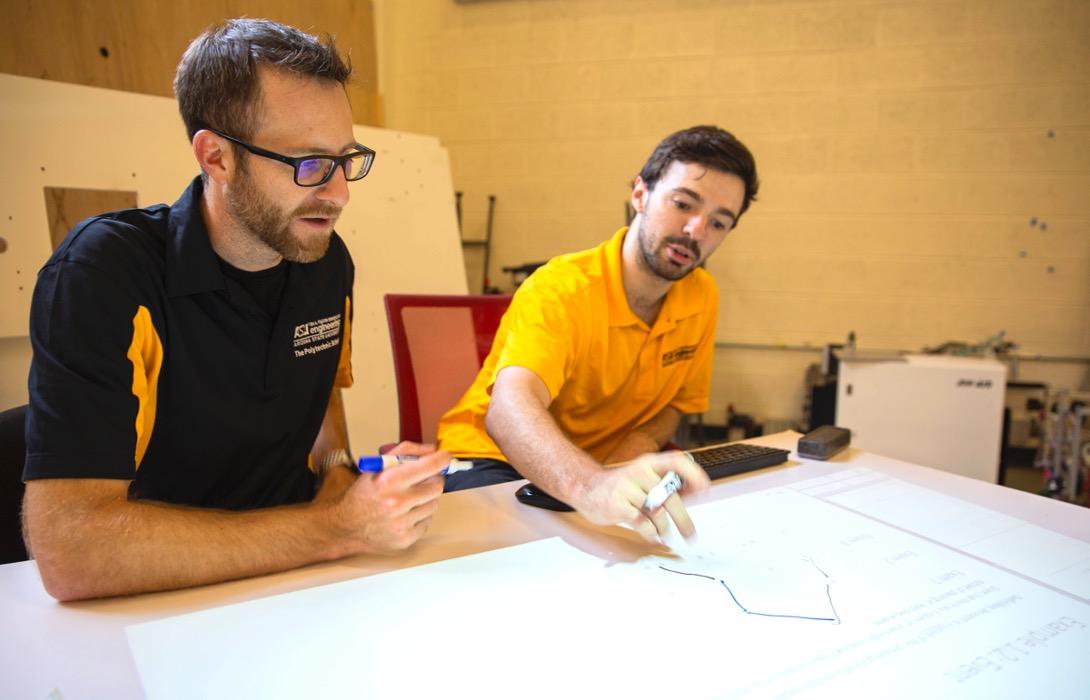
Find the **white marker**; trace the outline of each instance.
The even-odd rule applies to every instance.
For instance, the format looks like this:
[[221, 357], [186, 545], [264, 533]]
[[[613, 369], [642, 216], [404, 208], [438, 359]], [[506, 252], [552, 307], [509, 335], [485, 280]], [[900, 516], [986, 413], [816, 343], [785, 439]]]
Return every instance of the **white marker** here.
[[666, 475], [664, 475], [658, 484], [650, 490], [643, 504], [642, 508], [644, 512], [649, 513], [661, 507], [670, 496], [675, 493], [681, 488], [682, 484], [681, 478], [673, 471], [669, 471]]

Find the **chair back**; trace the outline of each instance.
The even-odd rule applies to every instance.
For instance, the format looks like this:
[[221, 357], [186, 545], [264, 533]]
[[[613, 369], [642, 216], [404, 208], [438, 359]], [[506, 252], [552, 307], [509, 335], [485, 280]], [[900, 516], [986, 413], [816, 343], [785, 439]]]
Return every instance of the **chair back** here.
[[418, 442], [435, 442], [438, 421], [444, 413], [453, 406], [473, 381], [489, 352], [501, 319], [512, 297], [503, 295], [444, 295], [388, 294], [384, 298], [392, 346], [399, 407], [400, 439]]
[[28, 559], [22, 534], [21, 519], [21, 512], [24, 487], [22, 476], [26, 454], [25, 433], [26, 405], [16, 407], [0, 412], [0, 479], [3, 483], [0, 487], [0, 564], [22, 561]]

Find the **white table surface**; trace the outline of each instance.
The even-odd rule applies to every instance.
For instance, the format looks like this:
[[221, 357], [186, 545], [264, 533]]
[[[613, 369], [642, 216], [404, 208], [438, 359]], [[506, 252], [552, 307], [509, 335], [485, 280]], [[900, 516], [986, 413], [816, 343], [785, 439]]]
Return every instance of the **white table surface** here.
[[[585, 552], [638, 557], [648, 549], [634, 534], [618, 528], [592, 526], [575, 514], [561, 514], [524, 506], [512, 496], [519, 483], [512, 483], [444, 495], [428, 533], [408, 551], [391, 557], [359, 556], [262, 577], [178, 591], [60, 605], [44, 591], [34, 561], [0, 566], [0, 698], [51, 699], [108, 698], [115, 700], [145, 697], [124, 630], [129, 625], [370, 575], [557, 536]], [[825, 462], [801, 459], [794, 452], [799, 434], [786, 432], [748, 441], [793, 450], [789, 460], [783, 465], [715, 482], [709, 491], [687, 500], [690, 505], [717, 500], [836, 473], [849, 468], [863, 467], [1013, 516], [1058, 533], [1090, 543], [1090, 509], [850, 449]]]

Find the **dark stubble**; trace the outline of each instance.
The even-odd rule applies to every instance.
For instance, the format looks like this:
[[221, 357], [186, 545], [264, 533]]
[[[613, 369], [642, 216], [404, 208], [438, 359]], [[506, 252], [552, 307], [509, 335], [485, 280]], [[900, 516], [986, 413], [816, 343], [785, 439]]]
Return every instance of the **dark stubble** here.
[[[668, 236], [661, 239], [656, 247], [646, 228], [647, 222], [642, 216], [637, 233], [640, 256], [646, 268], [655, 275], [667, 281], [676, 281], [681, 279], [691, 272], [699, 263], [701, 259], [699, 245], [690, 238], [679, 236]], [[693, 257], [693, 263], [684, 267], [680, 267], [671, 262], [663, 253], [667, 245], [678, 245], [689, 249]]]

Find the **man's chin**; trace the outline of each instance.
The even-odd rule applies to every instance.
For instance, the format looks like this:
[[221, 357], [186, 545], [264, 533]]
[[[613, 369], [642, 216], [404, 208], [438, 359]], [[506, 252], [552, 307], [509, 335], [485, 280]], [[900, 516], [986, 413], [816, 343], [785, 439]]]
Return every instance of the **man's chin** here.
[[692, 271], [691, 267], [690, 269], [670, 271], [668, 274], [660, 273], [659, 276], [663, 279], [670, 282], [677, 282], [689, 275]]
[[695, 261], [687, 265], [679, 265], [667, 259], [662, 261], [656, 267], [654, 271], [661, 278], [668, 281], [675, 282], [681, 280], [693, 271], [699, 265]]
[[308, 263], [315, 262], [324, 257], [329, 248], [331, 240], [331, 232], [323, 236], [317, 236], [312, 233], [304, 238], [297, 237], [276, 247], [276, 251], [286, 260], [297, 263]]
[[313, 263], [323, 258], [327, 252], [329, 247], [328, 239], [325, 244], [320, 249], [314, 246], [306, 247], [297, 247], [285, 253], [281, 253], [282, 257], [290, 262], [301, 263]]

